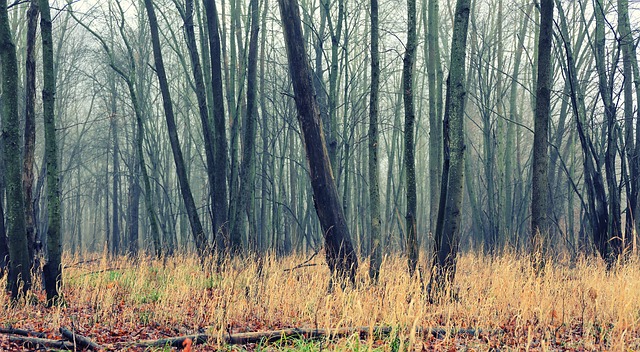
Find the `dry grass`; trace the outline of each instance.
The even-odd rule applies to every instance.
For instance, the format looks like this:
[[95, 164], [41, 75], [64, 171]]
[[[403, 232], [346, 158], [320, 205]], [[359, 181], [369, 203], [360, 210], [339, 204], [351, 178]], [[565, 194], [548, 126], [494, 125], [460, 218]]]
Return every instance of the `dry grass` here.
[[[640, 348], [640, 263], [632, 263], [608, 274], [598, 261], [582, 261], [573, 264], [559, 263], [548, 267], [543, 277], [537, 278], [532, 275], [526, 258], [509, 255], [492, 260], [478, 255], [466, 254], [460, 259], [456, 281], [457, 300], [439, 304], [428, 304], [422, 295], [419, 281], [407, 276], [405, 260], [400, 257], [387, 258], [383, 264], [380, 285], [371, 285], [366, 277], [366, 268], [362, 265], [359, 286], [327, 294], [328, 270], [324, 264], [290, 271], [283, 270], [304, 261], [303, 257], [265, 258], [261, 276], [255, 261], [233, 262], [220, 273], [205, 273], [196, 259], [182, 256], [162, 261], [142, 258], [135, 264], [126, 259], [110, 260], [99, 258], [91, 262], [74, 265], [80, 258], [65, 258], [63, 291], [68, 306], [48, 309], [38, 303], [11, 305], [6, 295], [0, 297], [0, 323], [15, 327], [55, 333], [60, 325], [71, 326], [99, 342], [109, 343], [200, 332], [223, 334], [230, 332], [267, 330], [287, 327], [330, 328], [381, 325], [398, 327], [398, 338], [358, 342], [348, 339], [329, 345], [333, 349], [349, 350], [376, 347], [387, 350], [410, 346], [414, 349], [474, 348], [481, 351], [491, 348], [552, 350], [587, 349], [627, 350]], [[455, 334], [440, 338], [411, 334], [415, 327], [464, 328], [477, 328], [483, 331], [479, 336], [459, 336]], [[316, 345], [299, 347], [314, 350], [328, 347]]]

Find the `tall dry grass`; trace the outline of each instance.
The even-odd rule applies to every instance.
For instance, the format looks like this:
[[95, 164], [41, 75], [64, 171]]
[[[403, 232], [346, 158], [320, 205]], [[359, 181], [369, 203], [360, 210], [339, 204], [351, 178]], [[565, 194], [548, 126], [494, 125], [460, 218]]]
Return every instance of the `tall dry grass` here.
[[261, 266], [252, 260], [232, 261], [220, 272], [205, 272], [196, 258], [182, 255], [163, 261], [141, 256], [135, 263], [125, 258], [110, 260], [104, 257], [80, 264], [81, 258], [64, 257], [64, 284], [62, 288], [67, 305], [50, 309], [32, 303], [10, 304], [7, 295], [0, 296], [0, 324], [55, 332], [60, 325], [73, 326], [89, 335], [120, 334], [132, 339], [145, 337], [143, 330], [148, 327], [159, 327], [167, 334], [177, 335], [204, 331], [214, 334], [275, 329], [286, 327], [329, 328], [382, 325], [396, 326], [413, 344], [421, 339], [410, 333], [412, 327], [477, 328], [488, 333], [487, 344], [517, 347], [537, 346], [541, 348], [558, 346], [558, 338], [566, 348], [579, 347], [589, 349], [639, 349], [638, 336], [640, 329], [640, 263], [634, 262], [608, 273], [598, 260], [583, 260], [573, 263], [558, 262], [548, 266], [543, 276], [535, 277], [530, 269], [528, 258], [510, 254], [492, 259], [478, 254], [463, 254], [460, 259], [454, 288], [456, 299], [430, 305], [423, 295], [419, 279], [408, 277], [405, 259], [399, 256], [388, 257], [383, 261], [379, 285], [372, 285], [366, 277], [366, 262], [361, 266], [358, 287], [327, 293], [328, 270], [320, 258], [314, 260], [318, 265], [287, 271], [306, 259], [299, 256], [285, 258], [265, 257]]

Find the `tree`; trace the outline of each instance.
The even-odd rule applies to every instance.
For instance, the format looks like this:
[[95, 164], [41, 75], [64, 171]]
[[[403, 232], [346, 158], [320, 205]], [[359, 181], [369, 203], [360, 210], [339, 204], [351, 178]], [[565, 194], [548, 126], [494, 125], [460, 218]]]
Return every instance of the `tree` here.
[[204, 0], [208, 33], [211, 65], [211, 75], [213, 102], [213, 120], [215, 149], [215, 159], [216, 171], [215, 175], [214, 204], [214, 214], [213, 229], [216, 237], [218, 248], [222, 247], [228, 236], [228, 200], [227, 189], [228, 155], [228, 148], [226, 134], [225, 112], [224, 107], [224, 94], [222, 82], [221, 51], [218, 17], [215, 0]]
[[369, 116], [369, 158], [368, 162], [369, 182], [369, 194], [371, 206], [371, 226], [370, 247], [371, 247], [369, 276], [372, 280], [377, 281], [378, 280], [382, 257], [382, 247], [381, 224], [378, 173], [378, 142], [379, 144], [378, 131], [379, 89], [380, 79], [379, 34], [378, 0], [371, 0], [371, 12], [370, 16], [371, 24], [371, 82]]
[[407, 0], [407, 7], [408, 14], [407, 31], [408, 34], [405, 54], [403, 62], [403, 98], [405, 115], [404, 128], [404, 161], [406, 169], [406, 197], [407, 201], [406, 220], [406, 235], [408, 258], [408, 267], [410, 275], [413, 275], [416, 269], [419, 254], [418, 249], [416, 214], [417, 208], [416, 180], [415, 165], [415, 144], [414, 140], [415, 134], [415, 115], [413, 85], [413, 71], [415, 60], [416, 45], [417, 40], [416, 35], [416, 4], [415, 0]]
[[27, 37], [26, 60], [26, 86], [24, 139], [23, 162], [23, 173], [22, 177], [25, 207], [25, 220], [28, 244], [29, 255], [33, 267], [35, 256], [35, 224], [33, 204], [33, 194], [34, 172], [36, 134], [35, 121], [36, 91], [36, 71], [35, 54], [37, 27], [39, 13], [38, 0], [31, 0], [29, 8], [27, 12]]
[[251, 24], [249, 46], [247, 78], [247, 106], [245, 120], [243, 125], [244, 129], [244, 142], [242, 146], [242, 163], [240, 171], [240, 180], [238, 202], [231, 222], [233, 227], [231, 233], [231, 254], [239, 252], [241, 243], [240, 239], [246, 230], [246, 223], [244, 214], [249, 214], [249, 221], [253, 218], [253, 208], [252, 202], [255, 183], [255, 142], [257, 111], [257, 101], [256, 97], [257, 89], [257, 71], [258, 49], [259, 19], [258, 0], [251, 0], [250, 7], [250, 14]]
[[303, 40], [299, 8], [297, 0], [278, 0], [279, 4], [287, 52], [289, 71], [293, 85], [298, 116], [302, 130], [303, 140], [309, 165], [309, 171], [314, 197], [314, 205], [323, 230], [325, 241], [326, 259], [331, 272], [339, 278], [348, 278], [354, 284], [358, 264], [357, 257], [352, 245], [348, 229], [334, 179], [323, 132], [319, 109], [316, 101], [311, 77], [311, 73]]
[[4, 104], [2, 131], [4, 146], [4, 162], [5, 166], [7, 215], [7, 227], [9, 250], [9, 271], [7, 284], [13, 299], [25, 294], [31, 287], [30, 262], [26, 230], [24, 198], [21, 174], [22, 167], [21, 163], [20, 128], [18, 106], [18, 72], [16, 50], [12, 37], [7, 10], [7, 0], [0, 0], [0, 59], [2, 76], [3, 106]]
[[48, 225], [47, 230], [47, 261], [43, 269], [44, 284], [46, 292], [48, 305], [54, 304], [60, 295], [58, 289], [62, 280], [61, 265], [62, 246], [61, 231], [61, 220], [60, 191], [58, 169], [58, 150], [56, 138], [55, 119], [55, 103], [54, 98], [56, 90], [53, 49], [52, 26], [50, 11], [48, 0], [39, 0], [41, 15], [41, 33], [43, 52], [43, 63], [44, 87], [42, 92], [43, 100], [43, 110], [45, 130], [45, 149], [46, 169]]
[[534, 267], [539, 271], [544, 265], [544, 255], [545, 237], [549, 229], [547, 222], [547, 212], [549, 191], [548, 184], [548, 164], [549, 160], [548, 145], [548, 132], [550, 117], [551, 69], [551, 51], [553, 31], [553, 0], [541, 0], [540, 7], [540, 32], [538, 38], [538, 60], [536, 102], [534, 128], [532, 194], [531, 207], [532, 214], [531, 221], [532, 250]]
[[145, 0], [144, 2], [150, 26], [152, 42], [156, 72], [162, 95], [163, 104], [169, 137], [180, 188], [180, 192], [182, 196], [195, 242], [198, 253], [202, 258], [208, 254], [209, 248], [195, 204], [185, 167], [184, 160], [178, 136], [172, 102], [162, 55], [159, 37], [158, 23], [152, 0]]
[[444, 158], [439, 209], [435, 240], [437, 254], [434, 259], [434, 266], [429, 287], [431, 297], [436, 298], [442, 294], [448, 285], [454, 281], [456, 269], [458, 248], [460, 240], [460, 230], [462, 206], [464, 170], [464, 113], [466, 89], [465, 82], [466, 47], [470, 9], [470, 0], [458, 0], [456, 5], [450, 57], [451, 61], [449, 75], [447, 81], [447, 89], [445, 105], [443, 130], [444, 138]]

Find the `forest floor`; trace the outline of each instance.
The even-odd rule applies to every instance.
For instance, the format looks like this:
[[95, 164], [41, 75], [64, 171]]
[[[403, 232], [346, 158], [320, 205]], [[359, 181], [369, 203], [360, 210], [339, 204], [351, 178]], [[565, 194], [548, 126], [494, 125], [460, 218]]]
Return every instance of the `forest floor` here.
[[[205, 272], [196, 258], [177, 256], [163, 261], [144, 257], [135, 262], [125, 258], [111, 259], [96, 257], [88, 259], [65, 257], [63, 292], [66, 305], [46, 309], [40, 287], [36, 287], [28, 302], [11, 303], [6, 294], [0, 295], [0, 328], [12, 328], [44, 333], [47, 339], [60, 339], [59, 327], [64, 327], [92, 340], [107, 350], [170, 351], [170, 347], [147, 348], [133, 346], [138, 341], [196, 334], [208, 334], [208, 343], [192, 345], [192, 351], [233, 350], [269, 350], [310, 351], [333, 350], [415, 351], [450, 350], [640, 350], [640, 263], [631, 263], [610, 273], [595, 259], [568, 262], [558, 261], [548, 266], [542, 277], [532, 275], [527, 257], [507, 255], [492, 259], [477, 254], [464, 254], [460, 259], [455, 287], [456, 299], [430, 305], [422, 293], [420, 279], [407, 276], [405, 259], [399, 256], [389, 257], [384, 261], [379, 285], [372, 285], [367, 277], [367, 263], [361, 264], [357, 287], [327, 293], [329, 273], [320, 254], [306, 266], [289, 271], [308, 258], [296, 256], [281, 259], [266, 257], [261, 266], [252, 260], [230, 262], [222, 272]], [[387, 327], [385, 334], [347, 333], [340, 337], [310, 340], [288, 337], [271, 342], [230, 345], [228, 337], [240, 332], [268, 331], [288, 328], [335, 329], [365, 326]], [[0, 334], [0, 351], [38, 350], [33, 346], [10, 339], [16, 335]]]

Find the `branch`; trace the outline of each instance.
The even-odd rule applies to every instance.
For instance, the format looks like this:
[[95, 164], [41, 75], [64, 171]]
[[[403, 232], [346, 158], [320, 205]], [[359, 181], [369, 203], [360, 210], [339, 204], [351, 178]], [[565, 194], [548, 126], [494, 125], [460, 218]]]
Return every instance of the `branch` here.
[[53, 348], [65, 350], [74, 350], [74, 344], [70, 342], [62, 340], [55, 340], [42, 338], [38, 338], [19, 336], [9, 336], [9, 341], [14, 342], [21, 343], [25, 347], [29, 347], [36, 348], [40, 347], [49, 348]]
[[63, 337], [73, 343], [74, 346], [78, 346], [82, 349], [88, 349], [94, 351], [104, 350], [102, 349], [104, 348], [97, 344], [88, 338], [73, 332], [61, 326], [59, 330]]

